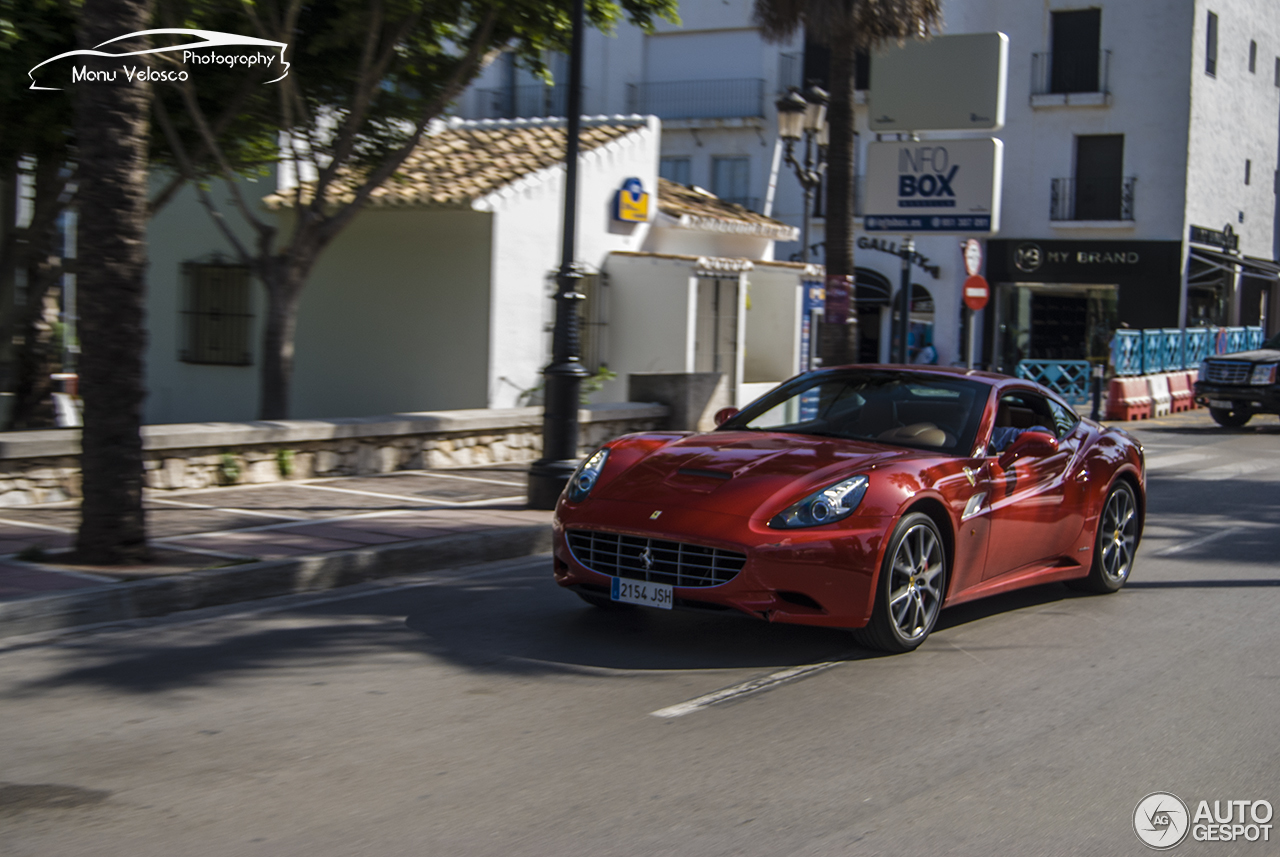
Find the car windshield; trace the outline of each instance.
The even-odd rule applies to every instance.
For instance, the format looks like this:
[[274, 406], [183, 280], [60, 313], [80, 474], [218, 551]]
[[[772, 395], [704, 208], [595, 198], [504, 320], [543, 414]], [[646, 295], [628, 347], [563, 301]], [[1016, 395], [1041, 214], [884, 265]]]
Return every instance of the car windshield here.
[[876, 370], [845, 370], [810, 374], [792, 380], [753, 403], [721, 426], [719, 430], [756, 430], [874, 441], [891, 445], [935, 450], [960, 455], [969, 455], [987, 399], [990, 387], [977, 381], [955, 377]]
[[1280, 350], [1280, 333], [1277, 334], [1262, 344], [1261, 348], [1268, 349]]

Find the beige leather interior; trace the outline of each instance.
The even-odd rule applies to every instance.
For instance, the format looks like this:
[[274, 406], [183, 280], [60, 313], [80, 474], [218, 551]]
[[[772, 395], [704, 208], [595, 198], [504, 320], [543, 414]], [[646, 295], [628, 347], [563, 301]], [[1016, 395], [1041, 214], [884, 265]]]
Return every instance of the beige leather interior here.
[[915, 444], [938, 447], [945, 446], [955, 442], [949, 434], [932, 423], [920, 422], [909, 425], [893, 428], [879, 434], [877, 439], [889, 441], [901, 441]]

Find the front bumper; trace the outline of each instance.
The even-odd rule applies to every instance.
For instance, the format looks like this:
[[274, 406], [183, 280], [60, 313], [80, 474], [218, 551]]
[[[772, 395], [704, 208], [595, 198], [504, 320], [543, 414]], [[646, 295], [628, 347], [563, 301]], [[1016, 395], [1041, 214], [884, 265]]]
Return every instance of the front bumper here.
[[1246, 408], [1255, 413], [1271, 413], [1280, 414], [1280, 385], [1228, 385], [1197, 381], [1194, 388], [1194, 400], [1200, 405], [1210, 407], [1209, 400], [1233, 402], [1233, 410]]
[[747, 556], [742, 568], [729, 582], [708, 586], [674, 586], [674, 607], [698, 609], [731, 609], [767, 621], [837, 627], [862, 627], [868, 621], [886, 534], [893, 524], [890, 518], [852, 516], [827, 527], [775, 531], [743, 517], [691, 509], [669, 509], [652, 525], [619, 526], [616, 522], [646, 520], [652, 508], [622, 501], [594, 500], [589, 511], [562, 508], [554, 520], [554, 573], [557, 584], [577, 590], [607, 596], [613, 577], [587, 566], [570, 548], [565, 529], [589, 530], [721, 548]]

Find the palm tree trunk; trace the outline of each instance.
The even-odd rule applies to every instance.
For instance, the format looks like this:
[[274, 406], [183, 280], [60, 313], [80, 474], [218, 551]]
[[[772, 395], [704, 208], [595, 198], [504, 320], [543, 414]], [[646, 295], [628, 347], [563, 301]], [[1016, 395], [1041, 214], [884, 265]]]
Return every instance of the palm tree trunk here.
[[[856, 163], [854, 117], [853, 107], [855, 76], [854, 50], [851, 44], [832, 45], [830, 57], [829, 82], [831, 89], [828, 109], [829, 137], [827, 176], [827, 213], [825, 235], [825, 264], [828, 277], [852, 277], [854, 272], [854, 202]], [[849, 317], [844, 324], [838, 319], [823, 325], [818, 347], [824, 366], [839, 365], [856, 361], [856, 305], [851, 292], [849, 302]]]
[[[84, 413], [82, 449], [83, 499], [75, 552], [82, 561], [105, 564], [145, 560], [148, 556], [142, 493], [144, 477], [140, 429], [144, 394], [143, 374], [145, 269], [146, 261], [148, 115], [150, 86], [124, 83], [81, 84], [75, 89], [80, 168], [80, 332], [83, 351], [80, 366]], [[146, 0], [85, 0], [78, 42], [85, 48], [145, 28], [150, 14]], [[116, 48], [133, 49], [144, 47], [141, 41], [116, 44]]]

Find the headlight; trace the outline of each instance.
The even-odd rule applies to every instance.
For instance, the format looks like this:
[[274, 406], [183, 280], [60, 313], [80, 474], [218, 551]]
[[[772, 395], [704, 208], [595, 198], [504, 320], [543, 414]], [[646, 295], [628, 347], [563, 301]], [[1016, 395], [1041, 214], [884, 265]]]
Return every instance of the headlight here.
[[1261, 364], [1253, 367], [1250, 384], [1255, 385], [1269, 385], [1275, 383], [1277, 375], [1277, 367], [1279, 364]]
[[567, 488], [567, 498], [572, 502], [580, 502], [586, 498], [594, 486], [607, 459], [609, 451], [608, 449], [600, 449], [584, 462], [573, 475], [570, 479]]
[[867, 489], [870, 480], [864, 475], [858, 475], [838, 483], [809, 496], [775, 516], [768, 524], [773, 528], [795, 528], [815, 526], [832, 523], [848, 516], [857, 508]]
[[1201, 381], [1207, 381], [1209, 372], [1209, 365], [1207, 361], [1201, 361], [1198, 367], [1197, 379]]

